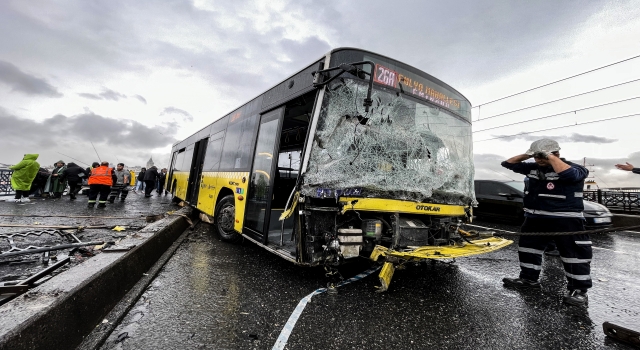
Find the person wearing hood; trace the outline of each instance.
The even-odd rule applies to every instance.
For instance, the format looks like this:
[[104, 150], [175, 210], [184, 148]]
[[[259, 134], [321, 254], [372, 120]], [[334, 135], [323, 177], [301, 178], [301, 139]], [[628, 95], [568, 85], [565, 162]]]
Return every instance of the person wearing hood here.
[[62, 173], [61, 175], [61, 179], [68, 182], [69, 186], [69, 192], [70, 200], [75, 200], [77, 192], [80, 190], [83, 180], [87, 178], [87, 174], [85, 170], [76, 164], [72, 162], [70, 162]]
[[153, 166], [148, 169], [147, 170], [144, 176], [145, 188], [145, 197], [151, 197], [151, 192], [154, 190], [156, 181], [158, 176], [158, 172], [157, 167]]
[[62, 174], [66, 168], [65, 163], [61, 160], [55, 163], [55, 167], [51, 174], [47, 180], [45, 187], [45, 192], [53, 193], [53, 198], [61, 198], [63, 193], [66, 188], [67, 184], [66, 180], [63, 179]]
[[16, 193], [13, 202], [29, 202], [29, 192], [32, 183], [38, 172], [40, 165], [36, 160], [40, 154], [25, 154], [22, 161], [8, 168], [14, 171], [13, 172], [11, 178], [11, 185], [15, 192]]

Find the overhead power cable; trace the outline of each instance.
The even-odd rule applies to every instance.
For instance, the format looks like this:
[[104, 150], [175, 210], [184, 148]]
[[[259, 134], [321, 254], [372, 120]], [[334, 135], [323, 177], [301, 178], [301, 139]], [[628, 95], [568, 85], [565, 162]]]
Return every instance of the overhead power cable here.
[[610, 186], [599, 177], [594, 174], [594, 177], [598, 179], [600, 181], [606, 186], [608, 187]]
[[481, 132], [510, 126], [516, 125], [549, 118], [565, 114], [572, 113], [577, 113], [578, 111], [582, 111], [600, 107], [618, 103], [625, 102], [636, 99], [640, 99], [640, 96], [631, 98], [628, 99], [620, 100], [603, 104], [592, 106], [574, 110], [558, 113], [536, 118], [502, 125], [483, 129], [479, 130], [473, 131], [473, 133]]
[[529, 109], [556, 102], [588, 94], [599, 91], [605, 90], [611, 88], [620, 86], [631, 83], [640, 81], [640, 78], [629, 81], [609, 86], [602, 88], [597, 89], [574, 95], [565, 97], [558, 99], [541, 103], [539, 104], [533, 105], [502, 113], [490, 116], [482, 119], [479, 118], [474, 122], [483, 121], [508, 114], [517, 112]]
[[473, 141], [476, 142], [480, 142], [498, 139], [504, 138], [515, 137], [522, 135], [530, 134], [538, 132], [545, 131], [553, 130], [581, 125], [585, 125], [590, 124], [606, 121], [631, 117], [640, 115], [640, 113], [635, 113], [637, 114], [632, 114], [628, 115], [609, 118], [586, 122], [581, 123], [577, 122], [574, 124], [538, 130], [527, 132], [517, 133], [519, 134], [507, 135], [501, 136], [488, 139]]
[[599, 70], [618, 64], [635, 59], [640, 57], [639, 55], [632, 57], [600, 67], [581, 73], [561, 79], [548, 83], [529, 89], [513, 94], [500, 98], [487, 102], [474, 106], [472, 107], [478, 107], [490, 104], [499, 101], [535, 90], [544, 87], [574, 78], [583, 75]]

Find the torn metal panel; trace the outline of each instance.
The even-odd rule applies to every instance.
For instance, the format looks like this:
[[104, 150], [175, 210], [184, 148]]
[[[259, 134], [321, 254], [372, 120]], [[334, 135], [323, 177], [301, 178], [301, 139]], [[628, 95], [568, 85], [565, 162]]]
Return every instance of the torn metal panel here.
[[471, 124], [464, 118], [442, 108], [379, 89], [373, 92], [373, 108], [366, 114], [362, 106], [367, 90], [366, 85], [362, 82], [342, 78], [327, 89], [312, 146], [309, 164], [302, 189], [304, 195], [316, 197], [340, 197], [343, 193], [352, 194], [355, 190], [360, 196], [463, 205], [467, 205], [475, 202], [473, 186], [473, 158], [471, 132]]

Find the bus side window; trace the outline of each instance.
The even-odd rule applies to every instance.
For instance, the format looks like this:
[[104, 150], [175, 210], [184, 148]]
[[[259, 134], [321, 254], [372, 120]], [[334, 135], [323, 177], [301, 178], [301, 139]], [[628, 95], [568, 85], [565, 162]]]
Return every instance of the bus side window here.
[[220, 165], [220, 170], [249, 170], [254, 147], [253, 143], [257, 128], [258, 115], [256, 114], [228, 126], [226, 132]]
[[178, 153], [174, 166], [174, 171], [177, 172], [181, 171], [183, 162], [184, 162], [184, 157], [185, 153], [184, 150], [183, 150]]
[[224, 139], [220, 138], [216, 140], [212, 140], [209, 144], [207, 148], [203, 167], [203, 171], [217, 171], [219, 167], [220, 161], [220, 157], [222, 153], [222, 145]]

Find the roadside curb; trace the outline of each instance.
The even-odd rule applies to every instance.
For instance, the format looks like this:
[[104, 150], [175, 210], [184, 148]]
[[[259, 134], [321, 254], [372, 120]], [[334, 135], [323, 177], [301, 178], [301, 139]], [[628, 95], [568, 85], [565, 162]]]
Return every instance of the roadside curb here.
[[[9, 303], [0, 308], [0, 350], [39, 349], [65, 349], [77, 347], [86, 335], [90, 334], [103, 319], [136, 284], [185, 230], [189, 225], [183, 216], [170, 216], [146, 227], [135, 235], [136, 247], [127, 252], [117, 253], [103, 253], [56, 276], [46, 283], [24, 294], [20, 303]], [[189, 214], [188, 209], [179, 210], [179, 214]], [[140, 240], [145, 234], [149, 236]]]
[[136, 284], [104, 318], [108, 321], [97, 325], [95, 329], [88, 335], [84, 339], [77, 349], [81, 350], [85, 350], [97, 349], [104, 345], [108, 338], [127, 314], [138, 301], [149, 286], [162, 270], [167, 262], [171, 259], [177, 250], [193, 231], [185, 230], [177, 239], [163, 254], [153, 266], [143, 276]]

